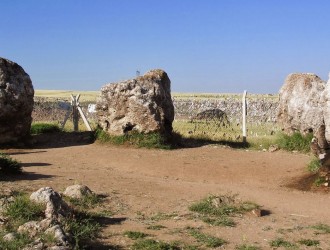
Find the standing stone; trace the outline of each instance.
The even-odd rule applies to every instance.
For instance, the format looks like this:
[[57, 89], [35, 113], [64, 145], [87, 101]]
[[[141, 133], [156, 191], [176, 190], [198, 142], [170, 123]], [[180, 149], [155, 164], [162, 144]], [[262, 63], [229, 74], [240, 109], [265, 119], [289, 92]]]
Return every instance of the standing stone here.
[[310, 132], [316, 133], [324, 123], [323, 107], [324, 105], [322, 96], [325, 88], [325, 82], [316, 75], [309, 73], [295, 73], [289, 75], [286, 79], [284, 84], [280, 90], [279, 99], [280, 97], [278, 111], [277, 120], [283, 127], [286, 132], [291, 133], [289, 132], [299, 131], [303, 133]]
[[30, 134], [30, 130], [32, 119], [31, 115], [33, 108], [34, 89], [29, 75], [24, 71], [22, 67], [15, 63], [4, 58], [0, 58], [0, 144], [10, 143], [22, 141]]
[[329, 140], [330, 142], [330, 73], [329, 75], [329, 79], [326, 85], [323, 95], [324, 106], [323, 109], [324, 116], [325, 130], [325, 136], [328, 142]]
[[102, 129], [110, 134], [117, 135], [122, 135], [130, 131], [136, 131], [140, 133], [145, 133], [158, 132], [164, 134], [171, 134], [172, 130], [172, 124], [174, 117], [174, 108], [171, 97], [170, 80], [167, 74], [163, 70], [157, 69], [147, 72], [144, 76], [139, 76], [134, 79], [112, 84], [108, 84], [101, 88], [101, 94], [96, 106], [98, 122]]

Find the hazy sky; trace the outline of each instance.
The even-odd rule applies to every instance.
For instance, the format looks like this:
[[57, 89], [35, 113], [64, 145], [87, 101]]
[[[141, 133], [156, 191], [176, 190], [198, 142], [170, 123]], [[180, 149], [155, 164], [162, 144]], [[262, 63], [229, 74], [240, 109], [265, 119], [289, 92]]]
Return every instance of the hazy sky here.
[[1, 19], [0, 24], [0, 56], [16, 62], [21, 65], [30, 76], [36, 89], [97, 90], [106, 83], [134, 78], [137, 70], [143, 73], [151, 69], [160, 68], [167, 72], [172, 82], [172, 92], [241, 92], [245, 89], [254, 93], [277, 93], [287, 75], [293, 72], [314, 72], [326, 81], [330, 70], [330, 0], [324, 0], [0, 0]]

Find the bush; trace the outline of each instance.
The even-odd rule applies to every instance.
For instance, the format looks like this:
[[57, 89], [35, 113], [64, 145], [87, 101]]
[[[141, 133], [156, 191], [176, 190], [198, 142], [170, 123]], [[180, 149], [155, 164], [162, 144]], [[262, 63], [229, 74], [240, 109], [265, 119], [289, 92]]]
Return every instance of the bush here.
[[310, 151], [310, 144], [313, 137], [313, 134], [311, 133], [304, 135], [303, 136], [300, 132], [296, 132], [291, 135], [289, 135], [282, 133], [279, 136], [276, 141], [280, 148], [288, 151], [292, 151], [296, 150], [297, 151], [306, 153]]
[[22, 172], [22, 168], [21, 164], [17, 161], [13, 159], [7, 155], [2, 153], [0, 153], [0, 174], [18, 174]]
[[30, 133], [33, 134], [37, 134], [50, 133], [57, 132], [61, 131], [61, 130], [57, 124], [47, 123], [33, 123], [31, 126]]

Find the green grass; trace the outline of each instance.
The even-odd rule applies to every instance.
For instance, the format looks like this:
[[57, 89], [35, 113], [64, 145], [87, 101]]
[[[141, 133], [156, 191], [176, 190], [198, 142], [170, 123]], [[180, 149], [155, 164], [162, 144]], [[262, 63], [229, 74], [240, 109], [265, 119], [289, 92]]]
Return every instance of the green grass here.
[[134, 243], [130, 249], [135, 250], [180, 250], [181, 248], [175, 244], [167, 243], [162, 241], [158, 241], [151, 239], [140, 239]]
[[152, 230], [160, 230], [166, 228], [165, 226], [157, 224], [158, 225], [151, 225], [147, 227], [147, 229]]
[[64, 221], [64, 230], [72, 235], [72, 236], [74, 243], [74, 249], [82, 249], [85, 247], [92, 241], [97, 237], [100, 231], [100, 224], [98, 223], [86, 213], [77, 213], [71, 218], [66, 218]]
[[222, 246], [226, 244], [227, 242], [224, 240], [220, 238], [216, 237], [203, 233], [202, 233], [196, 229], [189, 229], [188, 231], [189, 235], [190, 235], [196, 239], [199, 242], [206, 245], [208, 247], [214, 248]]
[[65, 200], [69, 202], [69, 203], [73, 205], [80, 210], [85, 209], [90, 209], [95, 207], [99, 205], [103, 202], [103, 199], [98, 195], [94, 193], [86, 195], [85, 195], [81, 198], [75, 198], [65, 197]]
[[22, 172], [22, 168], [21, 164], [17, 161], [13, 159], [9, 156], [5, 154], [0, 152], [0, 174], [19, 174]]
[[321, 243], [320, 242], [319, 240], [306, 239], [302, 239], [298, 241], [301, 245], [312, 246], [317, 246]]
[[37, 122], [39, 123], [32, 123], [30, 131], [31, 134], [39, 134], [48, 133], [59, 132], [61, 130], [57, 124], [51, 123], [41, 123]]
[[279, 135], [276, 141], [276, 144], [278, 144], [280, 148], [289, 151], [297, 151], [301, 152], [306, 153], [310, 151], [310, 144], [314, 134], [310, 133], [306, 135], [304, 135], [298, 132], [296, 132], [291, 135], [289, 135], [282, 133]]
[[231, 218], [226, 216], [221, 216], [223, 217], [218, 218], [202, 217], [202, 221], [208, 224], [215, 226], [222, 226], [231, 227], [235, 227], [236, 225], [235, 221]]
[[319, 223], [319, 224], [312, 226], [312, 228], [317, 230], [319, 232], [317, 233], [330, 234], [330, 226], [326, 224]]
[[15, 239], [12, 241], [6, 241], [3, 239], [4, 233], [1, 233], [0, 231], [0, 249], [11, 250], [23, 249], [25, 246], [32, 242], [32, 239], [26, 234], [17, 234], [15, 235]]
[[209, 224], [217, 226], [227, 226], [232, 227], [237, 224], [230, 218], [231, 216], [240, 215], [250, 211], [254, 209], [259, 208], [259, 205], [251, 202], [246, 201], [242, 202], [238, 202], [235, 195], [228, 195], [218, 196], [212, 195], [208, 197], [191, 205], [188, 210], [198, 213], [203, 221]]
[[240, 245], [236, 246], [236, 248], [234, 249], [239, 250], [259, 250], [262, 248], [253, 245], [244, 244]]
[[123, 234], [129, 238], [135, 240], [144, 238], [148, 236], [148, 234], [142, 232], [134, 231], [125, 231]]
[[325, 177], [321, 176], [319, 176], [315, 179], [314, 184], [317, 188], [318, 187], [322, 186], [323, 184], [327, 182]]
[[285, 240], [282, 238], [278, 238], [274, 240], [273, 239], [270, 243], [270, 246], [273, 247], [277, 248], [282, 247], [289, 249], [293, 249], [297, 248], [296, 244], [290, 242]]
[[108, 143], [116, 145], [130, 145], [138, 147], [147, 148], [168, 149], [175, 148], [179, 142], [180, 138], [179, 134], [173, 134], [172, 138], [166, 138], [162, 135], [158, 133], [154, 133], [144, 134], [135, 132], [131, 132], [124, 135], [118, 136], [111, 135], [107, 133], [100, 129], [97, 129], [95, 133], [95, 137], [99, 142], [104, 143]]
[[15, 200], [11, 203], [9, 203], [4, 212], [4, 215], [8, 217], [9, 219], [9, 223], [7, 226], [11, 229], [13, 229], [25, 223], [26, 222], [33, 220], [41, 220], [44, 216], [45, 205], [36, 203], [30, 200], [28, 196], [24, 194], [17, 194], [19, 195], [15, 197]]
[[321, 163], [319, 159], [315, 157], [309, 162], [309, 163], [307, 167], [308, 171], [312, 172], [313, 173], [317, 173], [321, 167]]

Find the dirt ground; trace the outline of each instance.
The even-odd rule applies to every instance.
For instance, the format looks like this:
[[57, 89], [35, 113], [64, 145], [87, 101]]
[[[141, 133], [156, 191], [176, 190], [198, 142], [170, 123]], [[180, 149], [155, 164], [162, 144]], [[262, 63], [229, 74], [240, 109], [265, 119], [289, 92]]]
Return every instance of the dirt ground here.
[[[233, 149], [217, 145], [211, 145], [173, 150], [154, 150], [104, 145], [96, 143], [87, 143], [82, 140], [64, 140], [55, 136], [43, 141], [32, 149], [17, 149], [13, 148], [4, 150], [14, 158], [22, 162], [25, 174], [14, 179], [0, 181], [1, 190], [11, 189], [33, 191], [45, 186], [50, 186], [61, 192], [68, 186], [74, 184], [85, 184], [97, 193], [108, 195], [102, 209], [109, 210], [114, 214], [103, 225], [101, 241], [105, 249], [112, 249], [111, 246], [115, 246], [119, 249], [127, 249], [135, 242], [122, 234], [125, 230], [130, 230], [148, 233], [150, 238], [169, 242], [178, 241], [197, 246], [202, 249], [207, 248], [187, 234], [186, 227], [197, 227], [203, 232], [225, 239], [228, 243], [220, 249], [235, 249], [237, 245], [248, 244], [258, 246], [262, 249], [271, 249], [270, 242], [278, 238], [297, 243], [300, 249], [330, 249], [330, 234], [318, 234], [311, 226], [321, 223], [330, 225], [330, 194], [326, 192], [303, 191], [294, 188], [294, 183], [299, 183], [299, 179], [307, 174], [306, 166], [312, 156], [303, 154], [278, 151], [272, 153], [266, 152], [248, 151], [244, 149]], [[234, 227], [223, 227], [211, 226], [195, 218], [187, 207], [194, 202], [206, 197], [211, 194], [217, 195], [226, 193], [238, 194], [241, 199], [252, 201], [262, 206], [263, 217], [248, 215], [233, 218], [238, 224]], [[300, 245], [296, 242], [302, 239], [320, 240], [319, 248]], [[161, 225], [165, 227], [158, 230], [146, 229], [151, 225]]]

